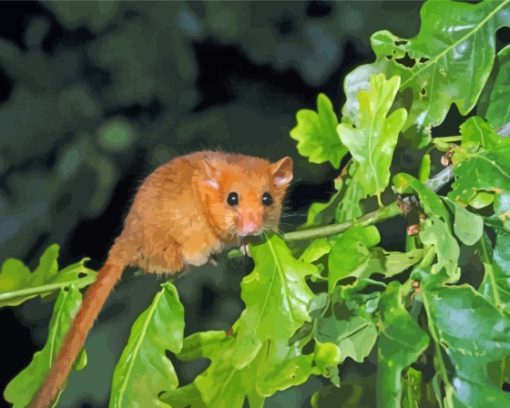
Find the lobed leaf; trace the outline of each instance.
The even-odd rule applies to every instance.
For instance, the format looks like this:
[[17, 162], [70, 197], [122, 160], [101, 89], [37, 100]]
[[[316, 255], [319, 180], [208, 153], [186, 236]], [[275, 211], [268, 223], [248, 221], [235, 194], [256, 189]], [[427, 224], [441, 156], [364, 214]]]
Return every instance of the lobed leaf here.
[[363, 214], [362, 208], [359, 201], [365, 196], [364, 188], [352, 178], [356, 173], [358, 166], [356, 162], [351, 162], [347, 167], [347, 171], [342, 173], [342, 175], [335, 180], [335, 187], [337, 190], [327, 202], [318, 202], [311, 205], [308, 211], [307, 220], [303, 227], [309, 227], [328, 224], [332, 221], [339, 223], [357, 218]]
[[301, 255], [299, 259], [304, 262], [309, 263], [315, 262], [323, 256], [327, 254], [331, 251], [331, 245], [329, 241], [325, 238], [316, 239], [307, 246], [305, 250]]
[[402, 371], [411, 364], [415, 362], [428, 346], [429, 340], [428, 336], [418, 325], [404, 307], [402, 298], [401, 287], [398, 282], [391, 282], [381, 299], [380, 306], [381, 317], [380, 324], [380, 333], [378, 343], [377, 394], [378, 406], [385, 407], [400, 407], [403, 389], [402, 378]]
[[158, 396], [161, 391], [167, 391], [178, 386], [178, 379], [172, 364], [165, 354], [166, 349], [178, 354], [181, 349], [183, 341], [184, 321], [184, 309], [180, 302], [176, 288], [168, 281], [162, 287], [147, 310], [142, 313], [133, 324], [128, 342], [115, 368], [109, 406], [113, 407], [136, 406], [144, 407], [145, 406], [158, 407], [169, 406], [159, 400]]
[[[35, 393], [41, 386], [63, 341], [65, 335], [69, 329], [73, 320], [81, 305], [82, 296], [79, 290], [72, 285], [60, 291], [53, 310], [53, 314], [50, 322], [48, 336], [45, 344], [41, 350], [35, 353], [29, 365], [10, 381], [4, 391], [4, 396], [5, 400], [12, 404], [13, 408], [23, 408], [27, 406]], [[75, 368], [83, 368], [86, 362], [86, 356], [83, 351], [81, 358], [75, 364]]]
[[487, 363], [498, 361], [510, 355], [510, 320], [488, 302], [485, 298], [468, 286], [431, 288], [424, 285], [423, 290], [424, 301], [429, 305], [429, 321], [437, 328], [438, 340], [452, 362], [454, 373], [451, 383], [451, 389], [447, 388], [448, 392], [447, 399], [453, 403], [468, 406], [483, 406], [488, 402], [493, 403], [497, 406], [507, 406], [510, 402], [510, 395], [494, 386], [489, 379], [487, 371]]
[[323, 94], [319, 94], [317, 100], [317, 111], [306, 109], [299, 110], [296, 116], [297, 124], [290, 132], [290, 137], [298, 141], [297, 146], [298, 152], [303, 156], [308, 158], [311, 163], [323, 163], [329, 161], [336, 168], [340, 167], [340, 162], [347, 152], [346, 148], [341, 142], [336, 130], [338, 121], [331, 102], [327, 96]]
[[[456, 105], [461, 114], [465, 115], [473, 109], [490, 75], [495, 54], [495, 32], [501, 27], [510, 25], [510, 0], [499, 1], [485, 1], [477, 4], [449, 1], [430, 1], [425, 3], [421, 9], [421, 27], [417, 36], [410, 39], [401, 38], [386, 31], [380, 31], [373, 34], [371, 38], [372, 47], [376, 55], [375, 63], [360, 66], [347, 75], [344, 85], [347, 100], [342, 111], [347, 120], [353, 121], [359, 108], [354, 96], [359, 89], [367, 89], [370, 76], [379, 73], [400, 76], [402, 80], [397, 100], [402, 104], [410, 105], [409, 113], [404, 129], [409, 136], [413, 136], [418, 145], [425, 146], [430, 139], [430, 127], [439, 125], [445, 118], [452, 104]], [[413, 99], [409, 102], [409, 94], [405, 92], [409, 88]], [[412, 126], [416, 130], [409, 130]]]
[[476, 148], [481, 147], [490, 149], [495, 147], [502, 141], [502, 137], [482, 118], [478, 116], [474, 116], [467, 119], [460, 127], [460, 132], [462, 136], [462, 146], [467, 148], [470, 144], [476, 146]]
[[359, 277], [368, 269], [372, 254], [369, 249], [380, 242], [380, 234], [375, 226], [367, 227], [352, 227], [337, 237], [331, 249], [328, 259], [328, 284], [329, 292], [332, 292], [338, 281], [344, 278], [351, 276]]
[[454, 211], [454, 224], [453, 224], [455, 235], [466, 245], [471, 246], [478, 242], [482, 236], [483, 232], [483, 218], [480, 216], [462, 207], [453, 201], [447, 200], [447, 202]]
[[304, 354], [296, 342], [291, 347], [283, 343], [269, 343], [267, 349], [258, 356], [257, 382], [256, 387], [258, 393], [263, 396], [269, 396], [274, 394], [278, 391], [302, 384], [307, 381], [311, 375], [317, 375], [321, 374], [329, 377], [333, 376], [338, 386], [338, 378], [337, 365], [340, 361], [340, 352], [337, 346], [331, 343], [315, 343], [314, 353], [308, 354]]
[[255, 262], [255, 268], [241, 283], [241, 295], [246, 307], [238, 322], [235, 358], [237, 367], [242, 367], [248, 364], [255, 356], [265, 340], [287, 341], [296, 330], [306, 321], [310, 319], [307, 310], [308, 304], [313, 297], [313, 293], [306, 283], [305, 277], [319, 273], [314, 265], [297, 260], [292, 255], [289, 249], [280, 237], [273, 235], [261, 244], [250, 247], [252, 256]]
[[[363, 215], [363, 209], [360, 202], [365, 196], [365, 191], [362, 184], [351, 176], [345, 182], [345, 190], [342, 199], [337, 207], [335, 215], [335, 223], [341, 223], [350, 220], [352, 220]], [[356, 175], [358, 166], [354, 163], [356, 165], [349, 169], [349, 174]]]
[[485, 89], [477, 108], [477, 112], [487, 119], [487, 120], [494, 129], [510, 122], [510, 85], [508, 79], [510, 76], [510, 44], [501, 49], [498, 53], [495, 60], [494, 77]]
[[191, 348], [195, 349], [194, 355], [205, 356], [212, 361], [208, 368], [197, 377], [193, 383], [181, 388], [164, 393], [162, 397], [164, 401], [176, 407], [187, 406], [191, 403], [193, 407], [209, 406], [235, 408], [243, 406], [245, 400], [249, 400], [249, 406], [262, 407], [265, 397], [272, 395], [278, 391], [304, 383], [312, 375], [322, 374], [331, 376], [335, 379], [336, 367], [340, 360], [340, 354], [338, 348], [332, 343], [316, 344], [313, 354], [303, 354], [300, 346], [296, 343], [289, 346], [287, 342], [266, 340], [257, 354], [250, 363], [240, 368], [234, 365], [235, 337], [221, 335], [213, 331], [211, 335], [201, 336], [191, 336], [185, 340], [183, 350]]
[[247, 375], [254, 375], [252, 368], [254, 364], [249, 365], [239, 369], [234, 366], [233, 353], [235, 339], [231, 337], [225, 342], [223, 342], [223, 347], [217, 347], [214, 353], [209, 356], [211, 363], [207, 369], [194, 380], [194, 385], [200, 393], [202, 400], [206, 406], [228, 407], [230, 408], [241, 407], [249, 390], [253, 390], [253, 380], [247, 389]]
[[422, 393], [421, 391], [423, 379], [423, 374], [419, 371], [413, 368], [414, 367], [410, 367], [406, 370], [406, 374], [404, 377], [405, 385], [404, 392], [402, 400], [402, 408], [415, 408], [420, 406], [422, 399]]
[[32, 273], [24, 263], [19, 260], [11, 258], [6, 260], [2, 265], [0, 272], [0, 307], [7, 306], [17, 306], [26, 301], [38, 296], [44, 297], [67, 286], [73, 285], [80, 289], [92, 283], [95, 279], [95, 272], [85, 266], [86, 258], [59, 271], [57, 260], [59, 252], [59, 245], [53, 244], [48, 247], [41, 256], [37, 267]]
[[347, 319], [338, 318], [334, 313], [329, 316], [321, 318], [317, 322], [316, 334], [315, 336], [318, 341], [325, 342], [330, 342], [336, 344], [341, 352], [341, 361], [349, 357], [355, 361], [361, 363], [369, 354], [375, 344], [378, 334], [375, 326], [372, 322], [355, 315]]
[[[480, 293], [493, 303], [496, 307], [500, 307], [504, 312], [510, 315], [510, 234], [506, 233], [501, 233], [496, 235], [495, 246], [491, 257], [487, 260], [481, 260], [484, 262], [485, 274], [484, 279], [481, 284], [479, 289]], [[496, 304], [499, 300], [500, 304]]]
[[450, 216], [445, 206], [439, 197], [413, 177], [404, 173], [400, 173], [394, 176], [394, 182], [396, 189], [400, 193], [404, 193], [413, 190], [418, 194], [421, 205], [429, 217], [420, 227], [420, 237], [422, 242], [427, 245], [433, 245], [437, 254], [438, 261], [431, 271], [437, 274], [443, 267], [452, 280], [457, 280], [459, 276], [458, 261], [460, 250], [459, 246], [452, 234]]
[[376, 406], [374, 383], [374, 375], [358, 376], [354, 374], [345, 379], [342, 383], [341, 387], [337, 388], [332, 386], [322, 387], [312, 395], [311, 404], [312, 408], [329, 408], [337, 406], [340, 400], [342, 408], [372, 408]]
[[343, 143], [347, 147], [358, 167], [353, 179], [363, 187], [365, 195], [375, 195], [379, 196], [388, 184], [390, 175], [390, 167], [399, 132], [402, 128], [407, 116], [405, 109], [401, 108], [388, 115], [393, 103], [400, 84], [400, 78], [396, 76], [386, 80], [382, 74], [371, 77], [369, 89], [360, 91], [358, 95], [359, 108], [352, 125], [343, 123], [338, 126], [338, 132]]
[[469, 154], [454, 166], [455, 181], [449, 194], [448, 197], [464, 205], [468, 205], [476, 196], [479, 191], [493, 192], [497, 194], [503, 192], [510, 193], [510, 151], [510, 142], [504, 141], [492, 149]]

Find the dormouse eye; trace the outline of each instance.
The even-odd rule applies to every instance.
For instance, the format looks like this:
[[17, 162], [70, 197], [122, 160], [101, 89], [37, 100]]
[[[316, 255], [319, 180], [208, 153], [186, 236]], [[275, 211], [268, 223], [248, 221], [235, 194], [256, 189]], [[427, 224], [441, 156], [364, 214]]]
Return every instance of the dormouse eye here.
[[262, 204], [266, 206], [270, 206], [273, 202], [273, 199], [270, 193], [266, 192], [262, 195]]
[[239, 201], [238, 194], [235, 192], [230, 192], [227, 197], [227, 202], [230, 206], [234, 206], [238, 205]]

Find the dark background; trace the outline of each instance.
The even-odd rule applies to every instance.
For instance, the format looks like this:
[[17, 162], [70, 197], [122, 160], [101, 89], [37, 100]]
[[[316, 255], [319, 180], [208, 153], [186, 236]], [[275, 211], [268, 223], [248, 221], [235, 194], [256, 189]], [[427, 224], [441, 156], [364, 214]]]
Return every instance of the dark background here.
[[[419, 2], [328, 2], [324, 1], [280, 2], [105, 2], [101, 1], [73, 2], [0, 2], [0, 263], [9, 257], [20, 258], [33, 268], [45, 247], [54, 242], [61, 246], [60, 265], [66, 265], [88, 255], [90, 266], [98, 269], [121, 225], [137, 186], [153, 168], [175, 156], [198, 149], [211, 148], [263, 156], [273, 160], [289, 154], [296, 159], [296, 180], [288, 197], [284, 231], [301, 220], [310, 202], [328, 199], [336, 172], [327, 165], [311, 165], [299, 157], [288, 132], [295, 124], [295, 112], [302, 107], [314, 108], [317, 94], [324, 91], [332, 100], [338, 113], [343, 102], [342, 79], [356, 65], [372, 60], [368, 39], [374, 31], [385, 28], [403, 37], [415, 35], [419, 28]], [[137, 315], [149, 304], [163, 279], [128, 272], [107, 304], [87, 341], [89, 364], [82, 372], [72, 374], [61, 402], [61, 407], [106, 407], [113, 368]], [[186, 335], [198, 330], [227, 329], [243, 309], [239, 294], [239, 282], [250, 269], [250, 260], [221, 261], [219, 267], [204, 266], [176, 281], [186, 312]], [[54, 299], [34, 299], [20, 307], [0, 309], [0, 389], [29, 362], [34, 352], [44, 344]], [[268, 407], [308, 405], [309, 396], [321, 381], [312, 378], [305, 386], [277, 394], [266, 403]], [[189, 382], [204, 365], [177, 365], [182, 384]]]

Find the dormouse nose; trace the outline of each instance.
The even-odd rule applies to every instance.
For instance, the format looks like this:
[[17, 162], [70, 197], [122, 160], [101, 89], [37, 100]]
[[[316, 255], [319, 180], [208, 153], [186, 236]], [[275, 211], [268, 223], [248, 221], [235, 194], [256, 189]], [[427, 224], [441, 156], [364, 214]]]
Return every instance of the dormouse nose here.
[[251, 209], [248, 209], [240, 212], [239, 223], [238, 227], [240, 235], [246, 235], [253, 234], [259, 232], [262, 226], [263, 222], [263, 212]]

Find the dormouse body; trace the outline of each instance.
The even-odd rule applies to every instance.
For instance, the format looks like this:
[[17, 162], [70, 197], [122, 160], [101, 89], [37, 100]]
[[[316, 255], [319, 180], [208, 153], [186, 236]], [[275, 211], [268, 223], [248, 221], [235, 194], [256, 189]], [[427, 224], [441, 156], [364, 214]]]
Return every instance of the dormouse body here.
[[290, 158], [285, 158], [275, 164], [256, 157], [207, 151], [194, 153], [179, 157], [159, 167], [148, 177], [140, 188], [125, 221], [124, 229], [115, 242], [110, 252], [110, 257], [127, 265], [136, 265], [149, 272], [173, 273], [188, 265], [198, 266], [207, 262], [211, 254], [219, 252], [226, 246], [235, 245], [242, 236], [259, 234], [264, 228], [274, 229], [278, 225], [283, 197], [287, 186], [292, 177], [292, 162]]
[[293, 176], [291, 158], [285, 157], [274, 164], [257, 157], [219, 152], [201, 151], [178, 157], [159, 167], [149, 175], [140, 187], [125, 220], [122, 232], [115, 240], [104, 265], [98, 273], [96, 280], [87, 290], [81, 307], [69, 331], [46, 379], [30, 404], [30, 408], [48, 408], [56, 398], [65, 381], [74, 362], [84, 344], [87, 335], [111, 291], [127, 266], [136, 266], [147, 272], [173, 274], [189, 266], [198, 266], [207, 262], [212, 254], [222, 251], [226, 247], [239, 244], [240, 238], [249, 235], [257, 235], [266, 229], [276, 229], [280, 219], [282, 203], [287, 188]]

